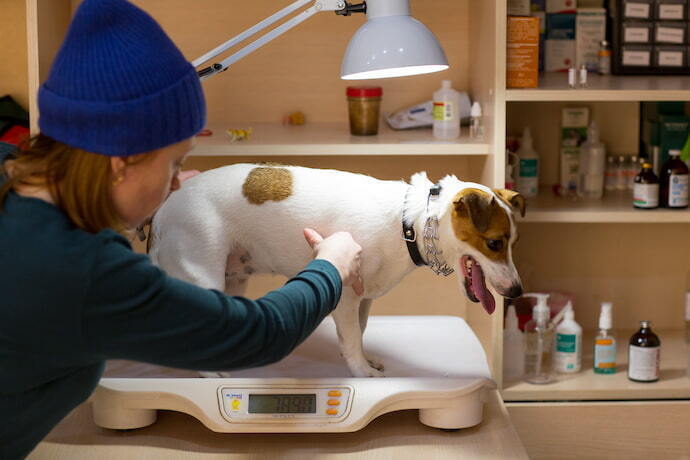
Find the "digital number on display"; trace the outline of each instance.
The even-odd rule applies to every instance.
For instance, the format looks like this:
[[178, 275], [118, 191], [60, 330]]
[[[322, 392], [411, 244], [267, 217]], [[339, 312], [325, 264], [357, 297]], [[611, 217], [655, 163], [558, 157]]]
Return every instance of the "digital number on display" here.
[[248, 413], [265, 414], [274, 413], [278, 414], [297, 413], [316, 413], [316, 394], [249, 394], [249, 400]]

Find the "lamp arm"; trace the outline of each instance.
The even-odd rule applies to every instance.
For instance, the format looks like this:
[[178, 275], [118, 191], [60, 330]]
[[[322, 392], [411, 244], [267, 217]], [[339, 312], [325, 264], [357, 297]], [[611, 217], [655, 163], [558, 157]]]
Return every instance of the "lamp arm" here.
[[322, 11], [332, 11], [339, 12], [352, 7], [344, 0], [298, 0], [293, 3], [234, 37], [200, 57], [191, 62], [196, 67], [209, 60], [273, 24], [306, 4], [313, 2], [313, 5], [261, 37], [245, 46], [238, 51], [219, 63], [214, 64], [198, 71], [199, 79], [204, 80], [211, 76], [224, 71], [231, 65], [257, 49], [291, 29], [315, 14]]

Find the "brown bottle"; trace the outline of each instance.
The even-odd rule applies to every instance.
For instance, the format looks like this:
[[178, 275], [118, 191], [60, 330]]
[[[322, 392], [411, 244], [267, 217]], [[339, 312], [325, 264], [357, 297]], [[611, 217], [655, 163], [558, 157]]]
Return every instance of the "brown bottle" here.
[[651, 321], [640, 321], [641, 328], [631, 337], [629, 344], [629, 353], [628, 378], [633, 381], [640, 382], [653, 382], [658, 381], [659, 377], [660, 355], [660, 341], [657, 335], [651, 331]]
[[642, 169], [638, 175], [634, 178], [633, 199], [633, 207], [640, 209], [654, 209], [658, 207], [659, 201], [659, 180], [653, 171], [651, 163], [644, 162], [642, 166]]
[[688, 168], [684, 162], [680, 159], [680, 150], [669, 150], [670, 158], [665, 162], [660, 171], [660, 183], [659, 206], [674, 209], [684, 209], [688, 207]]

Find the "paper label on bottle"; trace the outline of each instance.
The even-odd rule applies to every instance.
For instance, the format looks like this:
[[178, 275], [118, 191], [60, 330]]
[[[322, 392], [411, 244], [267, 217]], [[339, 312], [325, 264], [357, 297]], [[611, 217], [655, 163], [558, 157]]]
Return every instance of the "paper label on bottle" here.
[[640, 208], [654, 208], [658, 207], [659, 195], [659, 184], [645, 184], [635, 183], [633, 191], [633, 206]]
[[666, 20], [683, 20], [684, 4], [660, 4], [658, 12], [659, 12], [659, 19]]
[[440, 121], [449, 121], [455, 119], [455, 110], [453, 102], [433, 102], [433, 119]]
[[594, 368], [601, 373], [615, 373], [616, 363], [616, 346], [614, 338], [608, 338], [606, 339], [598, 339], [595, 343], [595, 351]]
[[578, 345], [577, 336], [574, 334], [564, 334], [556, 333], [556, 351], [555, 355], [556, 369], [560, 372], [577, 372], [580, 368], [580, 364], [578, 361]]
[[659, 377], [660, 347], [642, 347], [631, 345], [629, 347], [629, 359], [628, 376], [632, 379], [644, 381], [653, 381], [658, 379]]
[[689, 176], [686, 174], [671, 174], [669, 180], [669, 194], [668, 199], [669, 207], [683, 207], [688, 206], [688, 188]]
[[623, 64], [627, 66], [649, 66], [651, 61], [651, 51], [639, 51], [623, 50]]
[[675, 43], [680, 44], [684, 43], [685, 28], [668, 27], [658, 27], [656, 35], [656, 41], [666, 43]]
[[637, 3], [627, 2], [625, 10], [625, 17], [632, 18], [640, 18], [647, 19], [650, 15], [650, 4], [646, 3]]
[[649, 28], [645, 27], [626, 27], [624, 34], [624, 41], [630, 43], [645, 43], [649, 42]]

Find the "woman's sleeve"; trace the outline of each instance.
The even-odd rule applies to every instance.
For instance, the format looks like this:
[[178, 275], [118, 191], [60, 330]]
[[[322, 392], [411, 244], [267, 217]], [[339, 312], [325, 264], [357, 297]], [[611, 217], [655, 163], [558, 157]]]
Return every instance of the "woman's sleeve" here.
[[217, 291], [204, 289], [168, 276], [159, 268], [151, 264], [147, 256], [134, 253], [125, 238], [114, 236], [106, 240], [98, 252], [84, 299], [82, 332], [85, 345], [98, 359], [128, 359], [181, 368], [204, 370], [236, 369], [264, 365], [281, 360], [307, 337], [336, 306], [341, 293], [342, 283], [337, 269], [326, 260], [315, 260], [282, 287], [254, 301], [243, 297], [231, 297]]

